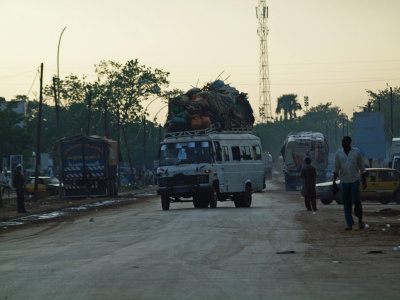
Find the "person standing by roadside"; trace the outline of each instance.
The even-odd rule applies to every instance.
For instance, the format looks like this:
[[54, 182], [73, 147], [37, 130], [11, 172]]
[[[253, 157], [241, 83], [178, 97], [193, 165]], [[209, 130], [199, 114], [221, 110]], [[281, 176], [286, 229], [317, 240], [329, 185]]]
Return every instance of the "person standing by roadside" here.
[[311, 160], [308, 156], [304, 160], [305, 164], [302, 168], [301, 170], [302, 186], [302, 194], [304, 198], [305, 202], [305, 205], [308, 211], [317, 211], [316, 200], [316, 191], [315, 187], [316, 183], [316, 171], [315, 167], [311, 165]]
[[7, 174], [7, 170], [4, 170], [1, 174], [2, 188], [2, 192], [1, 190], [2, 196], [4, 195], [6, 188], [8, 192], [8, 199], [10, 196], [10, 179], [8, 175]]
[[21, 164], [18, 164], [15, 171], [13, 175], [13, 185], [16, 190], [17, 198], [17, 207], [18, 213], [28, 213], [25, 209], [24, 202], [24, 194], [25, 178], [23, 174], [22, 173], [22, 168]]
[[363, 188], [364, 190], [367, 186], [366, 178], [367, 174], [360, 151], [357, 148], [351, 147], [351, 138], [348, 136], [344, 136], [342, 140], [342, 145], [343, 149], [338, 150], [335, 155], [334, 173], [333, 184], [334, 192], [338, 191], [336, 180], [339, 177], [341, 181], [342, 195], [346, 225], [345, 230], [350, 231], [354, 225], [354, 221], [352, 215], [352, 203], [355, 207], [354, 212], [358, 218], [359, 224], [359, 230], [364, 228], [362, 208], [360, 197], [360, 172]]

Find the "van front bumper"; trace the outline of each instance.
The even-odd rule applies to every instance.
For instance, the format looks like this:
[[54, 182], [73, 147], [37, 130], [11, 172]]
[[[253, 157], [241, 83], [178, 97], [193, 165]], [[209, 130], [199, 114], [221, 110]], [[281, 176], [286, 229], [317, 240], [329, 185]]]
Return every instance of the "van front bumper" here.
[[159, 187], [157, 191], [158, 196], [159, 195], [163, 195], [173, 197], [191, 197], [195, 194], [205, 192], [211, 192], [212, 190], [212, 186], [210, 185], [197, 185], [195, 186], [185, 186], [163, 187]]

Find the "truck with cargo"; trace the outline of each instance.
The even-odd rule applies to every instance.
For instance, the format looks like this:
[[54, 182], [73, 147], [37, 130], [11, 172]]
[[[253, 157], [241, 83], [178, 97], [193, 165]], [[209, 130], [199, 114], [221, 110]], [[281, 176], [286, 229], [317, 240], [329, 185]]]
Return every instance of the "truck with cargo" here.
[[62, 183], [65, 197], [85, 197], [108, 196], [117, 195], [118, 190], [117, 179], [118, 155], [117, 142], [113, 140], [97, 136], [73, 136], [63, 138], [56, 142], [55, 147], [59, 156]]
[[285, 186], [287, 191], [291, 191], [300, 189], [302, 184], [300, 176], [301, 169], [304, 162], [304, 157], [311, 157], [312, 165], [316, 168], [317, 174], [317, 182], [324, 182], [326, 178], [326, 172], [328, 164], [328, 157], [329, 151], [327, 142], [323, 134], [319, 132], [291, 132], [285, 139], [281, 152], [284, 163], [283, 171], [285, 179]]
[[158, 193], [161, 197], [162, 210], [169, 210], [170, 203], [192, 201], [195, 208], [217, 207], [217, 201], [232, 200], [236, 207], [250, 207], [252, 200], [252, 192], [262, 190], [264, 182], [264, 164], [262, 158], [262, 151], [260, 139], [246, 130], [216, 131], [211, 128], [203, 130], [198, 130], [168, 133], [162, 142], [160, 148], [159, 166], [157, 170], [158, 184]]

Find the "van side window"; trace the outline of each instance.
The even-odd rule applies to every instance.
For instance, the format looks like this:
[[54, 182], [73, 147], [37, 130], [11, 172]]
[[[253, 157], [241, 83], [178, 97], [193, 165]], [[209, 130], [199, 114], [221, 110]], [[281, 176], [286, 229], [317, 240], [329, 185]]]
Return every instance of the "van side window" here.
[[252, 159], [251, 155], [250, 148], [249, 146], [243, 146], [241, 147], [242, 149], [242, 156], [244, 160], [250, 160]]
[[222, 146], [222, 150], [223, 156], [224, 161], [229, 161], [229, 151], [228, 146]]
[[261, 160], [262, 158], [260, 146], [256, 145], [257, 146], [253, 146], [253, 155], [255, 160]]
[[233, 160], [235, 160], [240, 161], [241, 157], [240, 152], [240, 148], [237, 146], [233, 146], [231, 147]]
[[216, 153], [215, 152], [216, 156], [216, 161], [220, 162], [221, 160], [222, 162], [222, 156], [220, 144], [219, 142], [214, 142], [215, 149]]

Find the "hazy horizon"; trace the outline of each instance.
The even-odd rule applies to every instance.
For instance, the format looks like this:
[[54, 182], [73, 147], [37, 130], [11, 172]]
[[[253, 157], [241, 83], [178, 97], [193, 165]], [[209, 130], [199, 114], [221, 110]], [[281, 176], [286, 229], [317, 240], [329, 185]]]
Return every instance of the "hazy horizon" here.
[[[258, 116], [259, 50], [258, 23], [254, 11], [259, 1], [220, 0], [214, 1], [154, 0], [150, 2], [121, 0], [109, 1], [76, 1], [25, 0], [21, 1], [5, 1], [0, 4], [0, 9], [5, 13], [0, 21], [1, 29], [0, 96], [10, 100], [17, 95], [26, 95], [32, 99], [37, 98], [39, 87], [39, 78], [35, 78], [40, 63], [44, 62], [44, 85], [51, 84], [51, 78], [57, 71], [57, 49], [59, 36], [63, 28], [67, 27], [62, 38], [60, 50], [60, 78], [73, 73], [79, 76], [86, 75], [90, 81], [95, 79], [94, 66], [102, 60], [114, 60], [122, 63], [137, 58], [140, 64], [170, 72], [170, 87], [186, 90], [196, 85], [200, 86], [215, 79], [223, 71], [222, 79], [228, 78], [227, 83], [248, 94], [256, 116]], [[274, 112], [277, 98], [284, 94], [295, 93], [302, 106], [304, 95], [309, 97], [310, 107], [329, 101], [343, 109], [350, 117], [359, 105], [365, 105], [368, 99], [366, 90], [385, 89], [387, 85], [398, 86], [400, 82], [400, 28], [397, 13], [400, 9], [400, 1], [392, 0], [375, 1], [361, 0], [326, 2], [315, 0], [296, 1], [292, 0], [280, 1], [266, 1], [269, 8], [268, 31], [268, 44], [272, 111]], [[153, 115], [162, 105], [156, 101], [148, 107]]]

